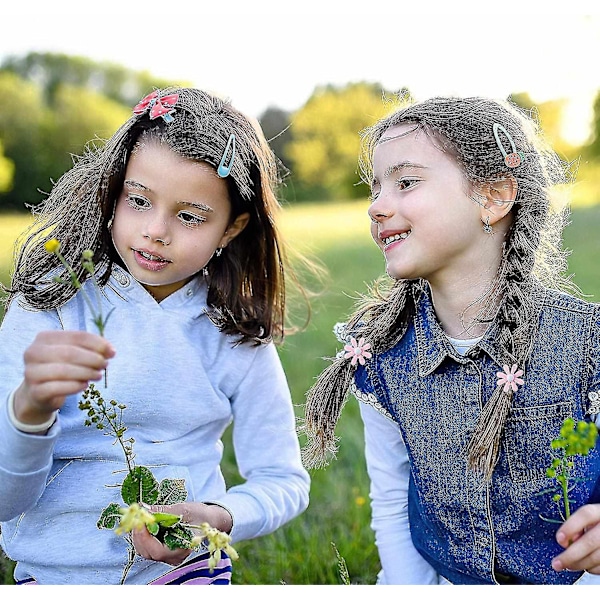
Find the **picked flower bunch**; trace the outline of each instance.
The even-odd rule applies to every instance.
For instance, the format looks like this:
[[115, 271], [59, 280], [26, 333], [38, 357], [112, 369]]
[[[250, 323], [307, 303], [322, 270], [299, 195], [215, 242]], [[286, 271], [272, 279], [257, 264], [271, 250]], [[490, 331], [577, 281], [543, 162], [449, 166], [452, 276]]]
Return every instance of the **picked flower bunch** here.
[[[126, 507], [111, 502], [102, 512], [97, 522], [98, 529], [114, 529], [117, 534], [127, 536], [128, 546], [128, 556], [121, 579], [123, 584], [135, 558], [135, 551], [129, 534], [134, 530], [146, 527], [149, 532], [171, 550], [180, 548], [187, 549], [206, 548], [210, 554], [209, 567], [214, 568], [220, 559], [222, 549], [234, 560], [238, 558], [237, 552], [230, 544], [231, 539], [228, 534], [212, 527], [207, 523], [196, 525], [182, 522], [182, 516], [168, 513], [152, 513], [144, 506], [184, 503], [188, 497], [184, 479], [164, 479], [159, 482], [148, 467], [135, 465], [133, 446], [136, 440], [132, 437], [126, 437], [127, 428], [124, 424], [123, 415], [126, 405], [113, 400], [106, 401], [94, 384], [90, 383], [79, 403], [79, 409], [86, 413], [85, 426], [94, 427], [111, 437], [122, 447], [128, 472], [121, 485], [121, 497]], [[55, 276], [54, 281], [71, 285], [82, 293], [89, 307], [99, 335], [103, 336], [110, 313], [103, 317], [99, 300], [96, 308], [87, 294], [77, 276], [60, 252], [60, 242], [54, 238], [44, 244], [45, 250], [57, 256], [69, 275], [69, 281]], [[82, 252], [82, 265], [90, 276], [99, 295], [99, 288], [95, 275], [92, 250]]]
[[[598, 434], [597, 426], [593, 422], [581, 421], [576, 422], [571, 418], [566, 418], [563, 423], [558, 437], [551, 442], [551, 448], [559, 452], [560, 456], [555, 457], [546, 472], [548, 477], [556, 479], [560, 488], [560, 493], [554, 494], [553, 499], [559, 506], [559, 512], [564, 520], [569, 519], [571, 512], [569, 494], [571, 477], [569, 476], [574, 465], [573, 456], [586, 456], [595, 447]], [[562, 509], [560, 505], [561, 499], [563, 504]]]

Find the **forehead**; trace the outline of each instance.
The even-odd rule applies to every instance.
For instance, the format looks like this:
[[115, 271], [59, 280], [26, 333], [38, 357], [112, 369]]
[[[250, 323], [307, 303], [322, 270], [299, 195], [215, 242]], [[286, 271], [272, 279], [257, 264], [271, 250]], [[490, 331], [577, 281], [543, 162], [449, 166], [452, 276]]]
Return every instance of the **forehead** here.
[[434, 138], [417, 125], [410, 123], [403, 123], [389, 128], [382, 134], [375, 147], [373, 155], [373, 168], [376, 173], [381, 170], [385, 171], [386, 168], [393, 164], [410, 163], [418, 164], [427, 167], [431, 167], [449, 163], [455, 164], [453, 159], [440, 149]]

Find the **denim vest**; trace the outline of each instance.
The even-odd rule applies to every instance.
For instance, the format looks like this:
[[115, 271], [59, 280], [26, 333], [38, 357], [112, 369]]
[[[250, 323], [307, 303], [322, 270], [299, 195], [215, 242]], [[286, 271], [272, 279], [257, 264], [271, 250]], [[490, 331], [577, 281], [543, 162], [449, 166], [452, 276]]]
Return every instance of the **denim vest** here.
[[[492, 325], [482, 340], [462, 357], [452, 347], [438, 323], [428, 293], [422, 293], [416, 300], [416, 312], [401, 340], [392, 348], [374, 356], [356, 370], [352, 391], [359, 400], [372, 404], [398, 424], [411, 464], [408, 505], [411, 534], [415, 547], [439, 574], [455, 584], [497, 584], [495, 573], [509, 574], [519, 583], [546, 584], [573, 584], [583, 573], [553, 571], [550, 560], [563, 550], [554, 540], [561, 516], [558, 504], [553, 499], [559, 488], [545, 473], [553, 458], [550, 442], [557, 437], [564, 418], [589, 419], [589, 412], [597, 412], [597, 406], [588, 406], [600, 388], [600, 307], [557, 292], [542, 289], [539, 316], [539, 328], [530, 357], [525, 366], [524, 383], [513, 396], [512, 408], [503, 432], [500, 453], [491, 481], [487, 484], [467, 466], [466, 448], [484, 404], [497, 386], [497, 372], [502, 370], [501, 353], [496, 341], [497, 325]], [[597, 446], [585, 457], [576, 457], [572, 476], [575, 483], [570, 495], [572, 512], [584, 504], [600, 502], [600, 453]]]

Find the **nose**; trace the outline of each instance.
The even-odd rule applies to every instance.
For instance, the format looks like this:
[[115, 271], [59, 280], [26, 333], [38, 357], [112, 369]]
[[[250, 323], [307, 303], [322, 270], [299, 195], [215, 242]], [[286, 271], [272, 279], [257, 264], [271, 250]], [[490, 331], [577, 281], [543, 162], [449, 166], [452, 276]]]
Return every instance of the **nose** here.
[[166, 218], [156, 213], [152, 218], [149, 217], [145, 224], [143, 235], [144, 238], [153, 241], [161, 243], [166, 246], [171, 243], [169, 229]]
[[380, 195], [379, 197], [372, 202], [368, 209], [368, 214], [370, 218], [373, 223], [380, 223], [391, 215], [391, 208], [384, 201]]

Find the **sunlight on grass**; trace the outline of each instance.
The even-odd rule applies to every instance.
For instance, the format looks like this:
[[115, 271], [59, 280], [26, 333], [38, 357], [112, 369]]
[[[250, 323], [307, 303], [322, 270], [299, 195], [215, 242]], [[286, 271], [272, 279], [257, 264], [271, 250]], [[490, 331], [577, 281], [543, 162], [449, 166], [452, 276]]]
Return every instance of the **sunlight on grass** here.
[[281, 222], [282, 233], [289, 244], [303, 252], [329, 248], [342, 242], [348, 244], [355, 240], [360, 243], [372, 243], [369, 231], [369, 219], [367, 213], [368, 201], [351, 200], [328, 203], [303, 203], [295, 205], [286, 206], [283, 211]]

